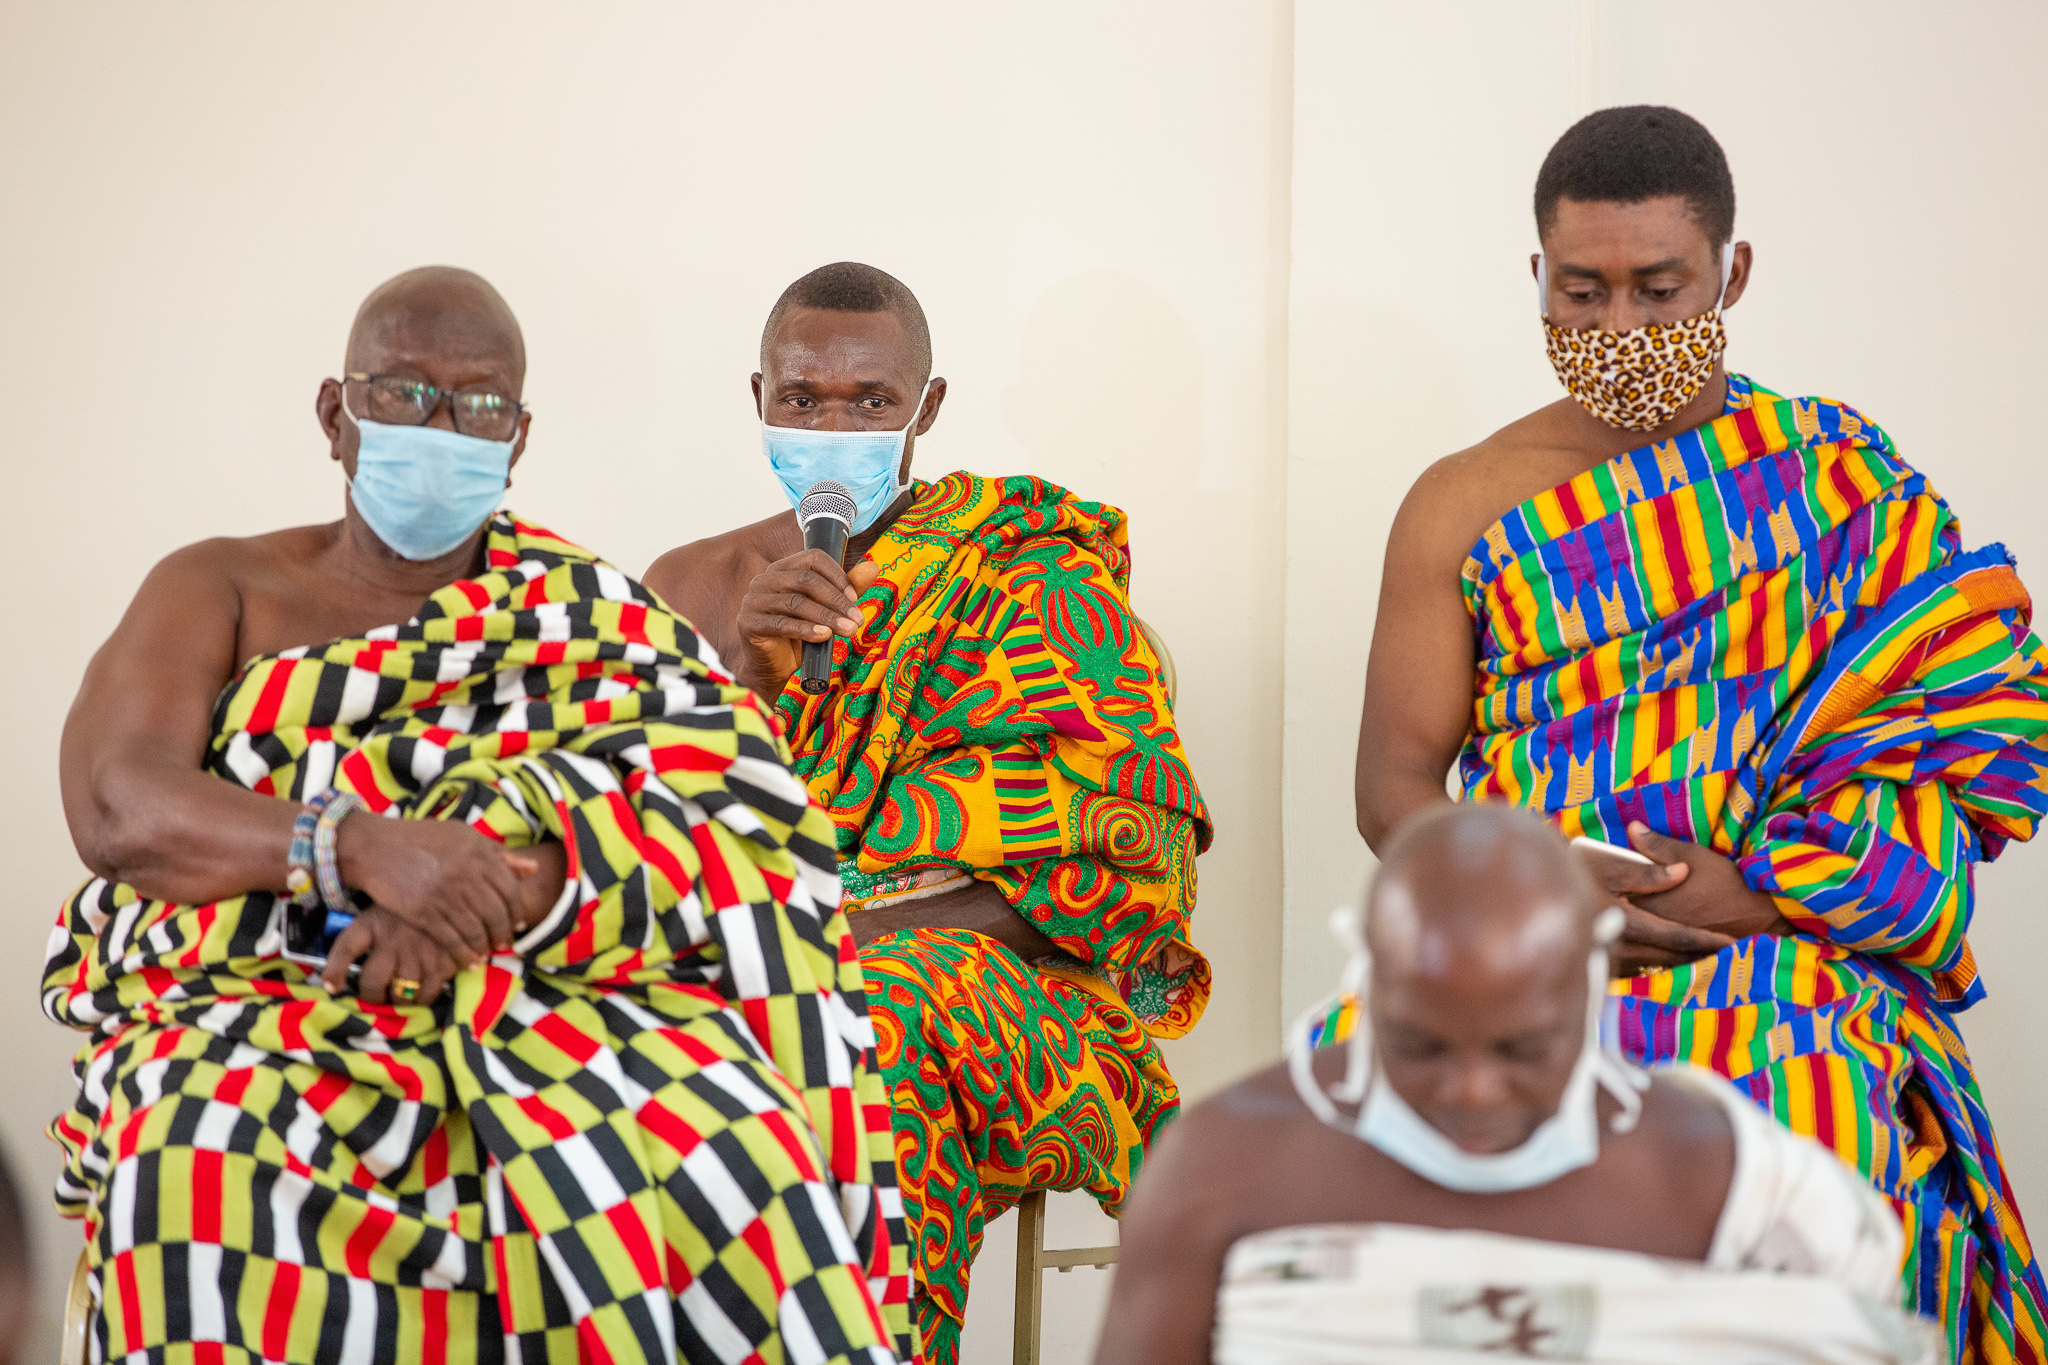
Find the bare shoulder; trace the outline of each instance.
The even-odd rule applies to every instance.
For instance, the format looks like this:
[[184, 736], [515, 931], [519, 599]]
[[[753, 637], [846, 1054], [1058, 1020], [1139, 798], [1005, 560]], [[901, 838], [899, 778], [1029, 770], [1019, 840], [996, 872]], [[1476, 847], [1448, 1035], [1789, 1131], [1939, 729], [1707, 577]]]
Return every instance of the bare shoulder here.
[[[1640, 1119], [1626, 1140], [1638, 1154], [1670, 1177], [1676, 1198], [1700, 1200], [1703, 1214], [1717, 1215], [1735, 1172], [1737, 1135], [1723, 1099], [1707, 1092], [1700, 1082], [1653, 1073], [1651, 1086], [1644, 1096]], [[1706, 1084], [1715, 1084], [1718, 1078], [1706, 1078]]]
[[1299, 1123], [1315, 1123], [1289, 1087], [1283, 1067], [1274, 1067], [1246, 1078], [1183, 1110], [1151, 1145], [1125, 1221], [1127, 1243], [1136, 1238], [1142, 1245], [1171, 1244], [1180, 1252], [1197, 1243], [1217, 1249], [1258, 1221], [1259, 1211], [1296, 1163], [1278, 1157]]
[[[337, 528], [313, 526], [248, 537], [218, 537], [189, 544], [165, 556], [147, 574], [120, 621], [88, 665], [66, 732], [67, 754], [76, 744], [114, 743], [141, 731], [175, 732], [181, 724], [203, 726], [214, 697], [245, 656], [241, 648], [252, 619], [276, 615], [275, 602], [288, 597], [335, 538]], [[132, 679], [149, 676], [152, 686], [137, 693]]]
[[735, 583], [746, 580], [779, 555], [774, 552], [793, 536], [793, 514], [783, 511], [750, 524], [674, 548], [657, 557], [642, 577], [642, 582], [682, 615], [698, 621], [711, 618], [710, 608], [727, 596]]
[[168, 554], [152, 569], [136, 599], [136, 607], [146, 610], [159, 603], [182, 614], [207, 610], [216, 604], [238, 602], [250, 591], [260, 589], [281, 576], [287, 577], [332, 546], [336, 534], [334, 525], [291, 528], [247, 537], [215, 537], [189, 544]]
[[1521, 503], [1577, 474], [1580, 457], [1568, 444], [1563, 405], [1572, 402], [1568, 398], [1523, 417], [1469, 447], [1438, 459], [1419, 477], [1404, 500], [1396, 521], [1396, 537], [1430, 563], [1458, 566], [1489, 526]]
[[[1250, 1075], [1186, 1110], [1169, 1131], [1175, 1136], [1179, 1158], [1198, 1172], [1224, 1178], [1226, 1188], [1247, 1186], [1245, 1160], [1248, 1150], [1270, 1151], [1285, 1141], [1318, 1138], [1325, 1130], [1296, 1093], [1284, 1060]], [[1340, 1049], [1323, 1049], [1314, 1056], [1314, 1069], [1326, 1086], [1341, 1074], [1343, 1059]]]
[[[1642, 1121], [1644, 1128], [1658, 1130], [1684, 1141], [1710, 1144], [1730, 1137], [1733, 1130], [1724, 1103], [1697, 1084], [1653, 1071], [1650, 1089], [1646, 1092]], [[1707, 1083], [1725, 1084], [1716, 1076]]]

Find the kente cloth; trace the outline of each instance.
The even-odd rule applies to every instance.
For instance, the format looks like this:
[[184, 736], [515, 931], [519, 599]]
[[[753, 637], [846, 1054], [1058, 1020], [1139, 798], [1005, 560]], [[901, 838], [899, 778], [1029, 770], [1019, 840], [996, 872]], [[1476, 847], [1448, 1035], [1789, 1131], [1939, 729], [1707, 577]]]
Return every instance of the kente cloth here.
[[882, 1069], [890, 1090], [899, 1170], [927, 1351], [946, 1365], [964, 1313], [969, 1265], [985, 1224], [1030, 1189], [1087, 1188], [1113, 1211], [1141, 1164], [1145, 1142], [1178, 1103], [1155, 1040], [1185, 1034], [1206, 1004], [1211, 973], [1188, 939], [1197, 853], [1209, 845], [1209, 818], [1183, 754], [1157, 659], [1129, 608], [1125, 516], [1032, 477], [988, 479], [962, 472], [916, 486], [913, 501], [870, 550], [880, 576], [860, 597], [861, 629], [837, 644], [827, 692], [812, 697], [790, 686], [778, 701], [799, 775], [836, 824], [842, 882], [850, 899], [895, 895], [935, 873], [965, 872], [994, 886], [1062, 955], [1032, 967], [982, 935], [935, 931], [894, 935], [863, 950]]
[[487, 526], [485, 572], [442, 589], [408, 623], [252, 661], [225, 689], [213, 714], [206, 770], [252, 791], [299, 802], [331, 787], [354, 792], [382, 817], [456, 820], [511, 848], [558, 840], [568, 859], [564, 895], [508, 952], [457, 975], [450, 998], [433, 1007], [374, 1006], [325, 992], [309, 971], [280, 957], [283, 898], [262, 892], [197, 906], [144, 899], [130, 886], [92, 880], [64, 906], [47, 960], [42, 1003], [52, 1018], [92, 1033], [77, 1058], [78, 1100], [49, 1130], [68, 1156], [57, 1200], [84, 1220], [100, 1312], [99, 1358], [184, 1362], [890, 1362], [909, 1355], [907, 1263], [864, 984], [838, 902], [829, 822], [793, 776], [773, 720], [648, 590], [574, 546], [501, 512]]
[[987, 1223], [1034, 1189], [1085, 1189], [1110, 1208], [1120, 1202], [1159, 1123], [1177, 1108], [1177, 1088], [1156, 1046], [1126, 1002], [1095, 973], [1051, 966], [1031, 967], [994, 939], [964, 930], [901, 931], [878, 939], [861, 952], [884, 1074], [890, 1081], [897, 1119], [900, 1177], [917, 1212], [911, 1220], [911, 1264], [925, 1268], [930, 1288], [914, 1301], [918, 1332], [929, 1360], [956, 1361], [965, 1302], [965, 1274]]
[[1753, 888], [1773, 896], [1795, 933], [1744, 939], [1706, 960], [1620, 982], [1619, 1043], [1637, 1061], [1692, 1060], [1729, 1076], [1793, 1130], [1814, 1135], [1898, 1201], [1907, 1227], [1906, 1306], [1943, 1319], [1959, 1359], [2043, 1361], [2044, 1284], [2004, 1174], [1975, 1075], [1953, 1016], [1983, 995], [1967, 941], [1975, 864], [2032, 833], [2048, 799], [2048, 655], [2029, 630], [2030, 600], [2000, 545], [1965, 553], [1953, 512], [1872, 421], [1831, 400], [1784, 398], [1731, 375], [1728, 413], [1678, 437], [1638, 448], [1523, 503], [1487, 529], [1464, 565], [1464, 592], [1480, 645], [1473, 725], [1458, 768], [1465, 798], [1511, 801], [1549, 814], [1564, 832], [1625, 845], [1630, 820], [1730, 856]]
[[1946, 1351], [1937, 1325], [1899, 1310], [1891, 1268], [1880, 1267], [1875, 1283], [1828, 1273], [1788, 1273], [1671, 1261], [1627, 1251], [1538, 1241], [1492, 1233], [1383, 1224], [1332, 1224], [1275, 1229], [1241, 1238], [1227, 1253], [1217, 1299], [1213, 1357], [1217, 1365], [1474, 1365], [1516, 1358], [1577, 1360], [1604, 1365], [1935, 1365]]

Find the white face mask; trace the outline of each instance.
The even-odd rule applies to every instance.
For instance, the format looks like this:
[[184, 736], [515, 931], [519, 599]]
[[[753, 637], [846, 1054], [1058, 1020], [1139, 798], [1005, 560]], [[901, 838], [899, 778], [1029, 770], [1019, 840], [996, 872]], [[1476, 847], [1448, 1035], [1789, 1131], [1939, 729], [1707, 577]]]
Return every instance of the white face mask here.
[[[1595, 946], [1587, 959], [1588, 1002], [1582, 1048], [1555, 1113], [1543, 1121], [1523, 1144], [1505, 1153], [1477, 1154], [1465, 1151], [1422, 1118], [1379, 1075], [1372, 1048], [1365, 993], [1371, 962], [1356, 913], [1345, 908], [1333, 915], [1333, 930], [1351, 949], [1338, 995], [1308, 1011], [1295, 1023], [1289, 1049], [1290, 1074], [1301, 1099], [1320, 1120], [1373, 1145], [1416, 1174], [1446, 1189], [1485, 1194], [1531, 1188], [1593, 1163], [1599, 1152], [1596, 1087], [1607, 1089], [1622, 1107], [1612, 1126], [1617, 1133], [1631, 1130], [1640, 1112], [1640, 1093], [1649, 1083], [1643, 1073], [1600, 1045], [1599, 1026], [1607, 995], [1609, 969], [1605, 945], [1619, 933], [1624, 919], [1619, 907], [1609, 907], [1595, 922]], [[1348, 1042], [1346, 1078], [1326, 1095], [1312, 1072], [1308, 1028], [1346, 993], [1357, 999], [1356, 1024]], [[1363, 1102], [1355, 1121], [1346, 1122], [1331, 1098], [1349, 1103]]]

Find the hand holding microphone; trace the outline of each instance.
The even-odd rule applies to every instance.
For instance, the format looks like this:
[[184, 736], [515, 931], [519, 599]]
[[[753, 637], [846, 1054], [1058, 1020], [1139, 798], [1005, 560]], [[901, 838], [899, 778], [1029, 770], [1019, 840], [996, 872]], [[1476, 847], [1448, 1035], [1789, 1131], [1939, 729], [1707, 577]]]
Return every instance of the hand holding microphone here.
[[[799, 503], [797, 514], [803, 533], [806, 551], [815, 550], [843, 568], [845, 550], [856, 506], [849, 490], [836, 480], [821, 480], [813, 485]], [[829, 635], [822, 640], [808, 640], [803, 644], [800, 673], [802, 690], [809, 695], [821, 694], [827, 689], [832, 663], [832, 640]]]
[[835, 480], [820, 480], [800, 500], [798, 515], [806, 548], [770, 565], [752, 580], [740, 604], [736, 622], [741, 641], [741, 656], [734, 661], [735, 679], [771, 703], [801, 670], [806, 692], [823, 692], [828, 684], [834, 634], [850, 637], [860, 628], [856, 597], [878, 577], [878, 567], [864, 562], [849, 575], [842, 564], [855, 508], [851, 495]]

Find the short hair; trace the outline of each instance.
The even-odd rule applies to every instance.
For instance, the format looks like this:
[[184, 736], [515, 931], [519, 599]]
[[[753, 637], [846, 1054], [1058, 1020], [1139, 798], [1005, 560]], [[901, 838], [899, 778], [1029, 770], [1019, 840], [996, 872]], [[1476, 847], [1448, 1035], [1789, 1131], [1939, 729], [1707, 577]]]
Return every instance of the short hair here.
[[1537, 175], [1533, 205], [1540, 235], [1554, 223], [1558, 201], [1637, 203], [1662, 196], [1681, 196], [1714, 246], [1733, 240], [1736, 195], [1723, 149], [1702, 123], [1677, 109], [1661, 106], [1639, 105], [1602, 109], [1579, 120], [1552, 146]]
[[789, 310], [797, 307], [847, 313], [895, 312], [910, 340], [916, 383], [921, 386], [929, 379], [932, 366], [932, 349], [928, 325], [923, 309], [912, 292], [896, 278], [875, 267], [849, 260], [818, 267], [785, 288], [772, 308], [765, 323], [761, 343], [763, 370], [769, 340]]

